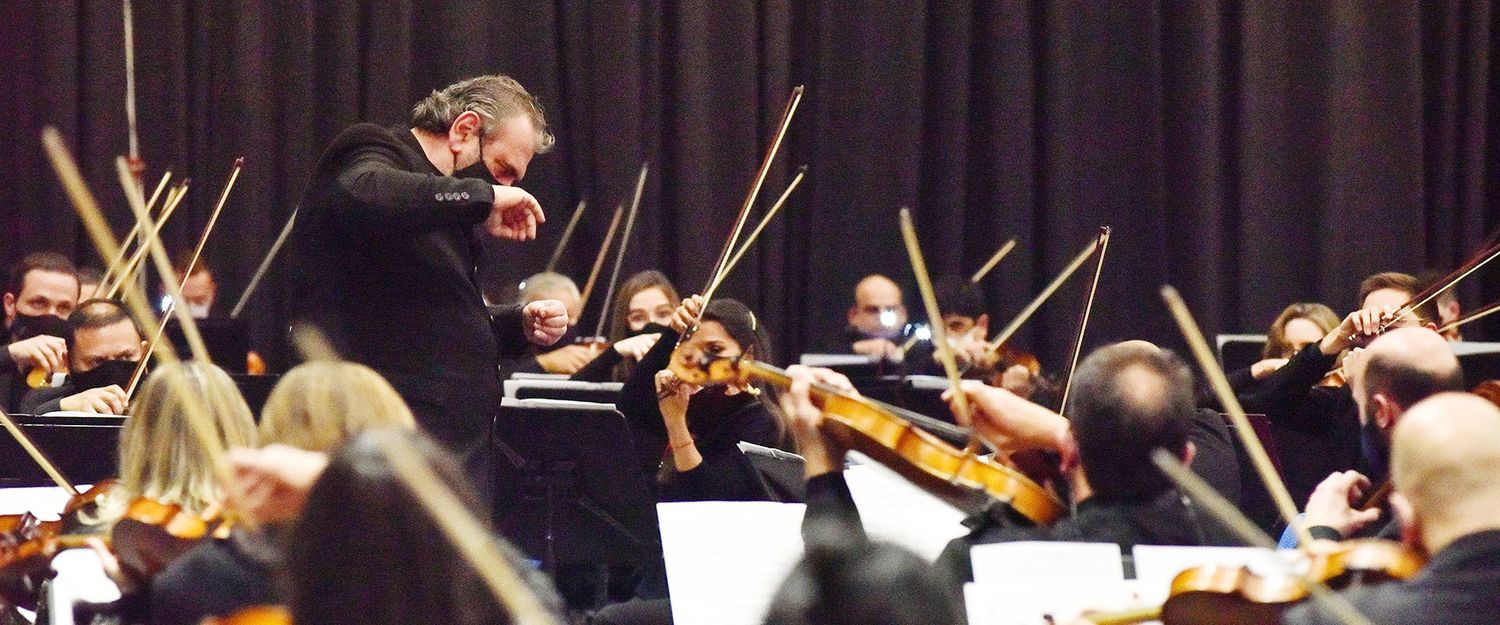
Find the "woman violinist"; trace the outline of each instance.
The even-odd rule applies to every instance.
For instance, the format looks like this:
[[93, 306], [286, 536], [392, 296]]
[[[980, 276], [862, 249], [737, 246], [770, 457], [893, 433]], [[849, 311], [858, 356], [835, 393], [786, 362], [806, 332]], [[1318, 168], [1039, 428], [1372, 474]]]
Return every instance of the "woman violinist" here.
[[665, 328], [671, 323], [674, 311], [681, 302], [677, 291], [665, 275], [655, 270], [645, 270], [633, 275], [621, 284], [620, 290], [612, 302], [608, 338], [611, 346], [569, 379], [599, 382], [611, 380], [623, 382], [628, 379], [632, 368], [656, 343]]

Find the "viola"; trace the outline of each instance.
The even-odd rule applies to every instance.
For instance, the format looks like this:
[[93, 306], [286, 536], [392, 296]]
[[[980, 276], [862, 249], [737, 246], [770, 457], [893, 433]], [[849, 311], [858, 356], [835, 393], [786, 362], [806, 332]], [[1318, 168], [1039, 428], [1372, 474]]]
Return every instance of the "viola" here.
[[[1017, 470], [977, 454], [974, 449], [957, 449], [880, 404], [826, 385], [816, 384], [811, 389], [813, 401], [826, 411], [824, 427], [846, 447], [865, 454], [889, 467], [913, 483], [971, 513], [985, 512], [995, 501], [1007, 504], [1022, 519], [1038, 525], [1048, 525], [1064, 517], [1066, 508], [1054, 495]], [[714, 383], [748, 384], [752, 380], [758, 380], [783, 388], [790, 386], [790, 379], [784, 370], [743, 357], [734, 359], [707, 357], [696, 360], [674, 356], [671, 369], [680, 379], [695, 385]]]

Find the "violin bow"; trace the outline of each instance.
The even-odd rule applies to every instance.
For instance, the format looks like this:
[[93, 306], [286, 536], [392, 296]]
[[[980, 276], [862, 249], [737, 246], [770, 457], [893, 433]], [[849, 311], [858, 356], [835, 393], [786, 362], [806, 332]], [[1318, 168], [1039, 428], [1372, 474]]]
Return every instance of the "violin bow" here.
[[292, 232], [300, 209], [300, 204], [290, 214], [280, 233], [258, 267], [230, 314], [230, 319], [237, 319], [252, 296], [257, 290], [263, 278]]
[[[724, 245], [706, 284], [702, 299], [702, 305], [705, 310], [712, 299], [713, 292], [720, 280], [719, 276], [728, 262], [757, 198], [791, 123], [804, 92], [804, 86], [798, 85], [793, 89], [778, 125], [777, 131], [768, 147], [749, 191], [741, 207], [729, 236]], [[696, 331], [702, 310], [689, 328], [679, 336], [678, 345], [682, 343]]]
[[[615, 209], [601, 247], [594, 261], [580, 298], [580, 308], [586, 307], [590, 296], [602, 267], [608, 251], [612, 244], [621, 220], [624, 214], [624, 204], [619, 204]], [[608, 308], [609, 303], [605, 301], [604, 306]]]
[[[135, 279], [136, 273], [149, 251], [144, 245], [139, 245], [122, 266], [118, 275], [101, 282], [100, 292], [104, 293], [104, 299], [113, 299], [119, 295], [124, 284]], [[141, 236], [145, 237], [148, 231], [153, 236], [158, 236], [165, 223], [173, 215], [185, 196], [191, 182], [191, 179], [185, 179], [178, 185], [168, 191], [154, 226], [142, 226]], [[124, 255], [127, 249], [122, 246], [119, 253]], [[108, 288], [104, 287], [104, 282], [108, 282]]]
[[[899, 211], [899, 225], [908, 255], [930, 323], [931, 335], [936, 354], [945, 372], [954, 399], [955, 415], [960, 424], [969, 424], [971, 413], [967, 395], [961, 390], [961, 379], [955, 356], [947, 339], [942, 317], [913, 222], [908, 207], [902, 207]], [[977, 454], [981, 447], [977, 436], [971, 435], [965, 450], [966, 454]]]
[[1060, 402], [1057, 410], [1058, 414], [1066, 414], [1066, 410], [1073, 380], [1073, 376], [1080, 358], [1081, 350], [1101, 276], [1111, 232], [1110, 227], [1106, 225], [1100, 227], [1097, 241], [1098, 245], [1095, 270], [1085, 304], [1080, 318], [1071, 353], [1070, 363], [1067, 370]]
[[805, 176], [808, 166], [803, 165], [788, 186], [744, 241], [710, 286], [708, 292], [713, 293], [748, 251], [764, 229], [777, 215], [791, 194], [799, 185]]
[[560, 259], [560, 257], [570, 240], [574, 232], [576, 227], [584, 213], [587, 204], [586, 200], [580, 200], [562, 235], [555, 248], [544, 271], [549, 272], [553, 272]]
[[128, 134], [128, 160], [133, 182], [140, 189], [145, 168], [145, 164], [140, 155], [137, 119], [136, 70], [134, 47], [133, 8], [132, 0], [122, 0], [123, 49], [125, 76], [125, 95], [124, 99]]
[[[172, 279], [175, 275], [170, 259], [158, 235], [144, 238], [142, 243], [150, 252], [151, 259], [167, 290], [173, 304], [168, 311], [164, 311], [162, 325], [175, 313], [195, 359], [208, 363], [213, 363], [198, 328], [187, 308], [175, 305], [182, 301], [180, 282], [185, 282], [187, 276], [191, 275], [193, 265], [215, 223], [218, 211], [207, 225], [191, 260], [181, 281]], [[122, 186], [126, 187], [128, 203], [138, 219], [149, 222], [150, 218], [138, 193], [131, 189], [129, 165], [125, 157], [118, 157], [115, 162]], [[236, 162], [235, 175], [242, 163], [242, 158]], [[232, 187], [234, 178], [233, 174], [229, 182]], [[224, 202], [221, 197], [220, 208]]]
[[600, 316], [597, 322], [596, 330], [593, 336], [598, 337], [603, 336], [603, 331], [609, 314], [612, 308], [611, 302], [618, 280], [626, 251], [628, 247], [641, 203], [649, 167], [647, 162], [642, 162], [630, 209], [625, 222], [625, 226], [616, 255], [609, 284], [606, 290]]
[[1263, 447], [1198, 325], [1177, 290], [1170, 285], [1161, 288], [1161, 295], [1215, 394], [1228, 414], [1238, 436], [1261, 480], [1287, 524], [1296, 534], [1301, 545], [1307, 550], [1314, 540], [1303, 523], [1298, 522], [1296, 506], [1289, 492], [1279, 476], [1270, 457]]
[[495, 537], [461, 502], [457, 495], [413, 450], [410, 442], [400, 438], [393, 433], [388, 433], [377, 438], [379, 446], [402, 483], [473, 569], [484, 581], [499, 603], [509, 610], [517, 625], [555, 625], [555, 621], [532, 590], [527, 587], [519, 574], [500, 553], [495, 543]]
[[1500, 242], [1482, 250], [1444, 278], [1410, 298], [1398, 311], [1392, 318], [1381, 325], [1380, 332], [1383, 332], [1418, 308], [1426, 304], [1478, 270], [1500, 255]]
[[1001, 260], [1007, 256], [1015, 247], [1017, 243], [1016, 239], [1012, 238], [1004, 244], [991, 256], [989, 260], [973, 273], [969, 280], [971, 285], [978, 285], [989, 272], [995, 268]]
[[57, 466], [31, 439], [14, 419], [4, 411], [0, 409], [0, 423], [12, 436], [23, 449], [54, 483], [65, 491], [69, 497], [75, 497], [80, 493], [77, 489], [66, 477]]
[[1455, 329], [1467, 324], [1489, 316], [1500, 310], [1500, 301], [1496, 301], [1462, 316], [1439, 327], [1437, 331], [1440, 333]]
[[[219, 197], [209, 220], [199, 238], [193, 253], [184, 271], [183, 281], [193, 273], [210, 236], [227, 202], [228, 197], [236, 182], [244, 166], [244, 156], [236, 158], [228, 180]], [[161, 275], [172, 275], [170, 271], [170, 262], [168, 262], [168, 272]], [[174, 301], [177, 301], [178, 294], [173, 294]], [[157, 269], [161, 271], [160, 262]]]
[[[42, 131], [42, 143], [51, 163], [100, 257], [111, 257], [118, 252], [119, 247], [102, 212], [57, 129], [49, 125]], [[215, 430], [202, 397], [186, 388], [185, 381], [178, 378], [172, 378], [172, 391], [183, 399], [184, 409], [194, 436], [198, 437], [217, 477], [228, 489], [233, 478], [222, 444], [214, 435]], [[128, 283], [123, 299], [138, 320], [156, 321], [143, 287], [133, 281]], [[127, 185], [127, 199], [138, 220], [143, 218], [144, 202], [140, 200], [140, 188], [134, 185]], [[163, 360], [176, 363], [176, 354], [169, 341], [161, 351]], [[157, 239], [152, 251], [159, 251], [164, 259], [165, 252]], [[196, 331], [196, 325], [189, 315], [185, 323]], [[129, 175], [127, 163], [125, 173]], [[188, 336], [198, 335], [195, 331]]]
[[[1151, 460], [1163, 474], [1168, 478], [1188, 497], [1248, 545], [1274, 551], [1277, 543], [1262, 531], [1235, 506], [1189, 469], [1174, 454], [1159, 448], [1152, 452]], [[1323, 582], [1293, 570], [1290, 564], [1278, 558], [1271, 558], [1307, 587], [1314, 602], [1346, 625], [1374, 625], [1371, 621], [1363, 615], [1344, 597], [1334, 592]]]
[[[121, 269], [128, 251], [135, 242], [143, 226], [140, 222], [136, 222], [121, 244], [119, 253], [108, 263], [100, 281], [100, 286], [107, 286], [117, 271]], [[173, 173], [169, 170], [165, 172], [147, 203], [148, 209], [153, 209], [171, 177]]]
[[989, 351], [995, 351], [1005, 344], [1035, 312], [1044, 303], [1065, 283], [1072, 274], [1078, 270], [1099, 247], [1101, 241], [1096, 237], [1023, 309], [989, 344]]

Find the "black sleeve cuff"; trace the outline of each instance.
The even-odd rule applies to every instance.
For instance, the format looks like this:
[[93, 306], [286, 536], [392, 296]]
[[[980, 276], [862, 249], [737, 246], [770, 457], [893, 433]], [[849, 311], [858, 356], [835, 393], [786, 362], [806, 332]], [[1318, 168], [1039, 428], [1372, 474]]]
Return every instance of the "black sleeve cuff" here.
[[1335, 541], [1341, 541], [1345, 537], [1336, 529], [1330, 526], [1318, 525], [1307, 527], [1308, 534], [1314, 539], [1323, 539]]

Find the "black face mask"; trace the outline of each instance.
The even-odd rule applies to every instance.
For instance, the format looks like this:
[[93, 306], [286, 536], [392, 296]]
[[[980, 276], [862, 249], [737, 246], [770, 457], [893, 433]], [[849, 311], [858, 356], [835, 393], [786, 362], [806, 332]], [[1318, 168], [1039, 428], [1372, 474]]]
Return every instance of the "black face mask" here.
[[123, 389], [128, 386], [137, 366], [137, 362], [128, 360], [108, 360], [88, 371], [69, 373], [69, 380], [78, 391], [117, 385]]
[[456, 169], [452, 175], [457, 178], [474, 179], [480, 180], [492, 185], [501, 185], [500, 181], [496, 179], [486, 165], [483, 154], [484, 133], [479, 133], [480, 150], [479, 159], [474, 163], [461, 169]]
[[10, 333], [14, 341], [20, 341], [43, 335], [67, 339], [71, 333], [70, 328], [64, 318], [53, 315], [29, 315], [17, 313], [10, 329]]

